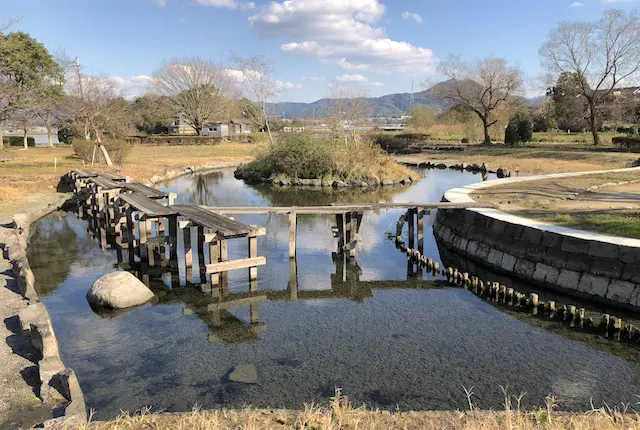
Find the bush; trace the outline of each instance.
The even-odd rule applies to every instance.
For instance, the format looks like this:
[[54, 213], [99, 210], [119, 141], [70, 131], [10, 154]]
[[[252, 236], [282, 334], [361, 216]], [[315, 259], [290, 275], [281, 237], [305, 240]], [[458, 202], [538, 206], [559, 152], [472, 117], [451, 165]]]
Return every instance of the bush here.
[[58, 141], [65, 144], [72, 144], [74, 138], [76, 133], [75, 127], [70, 124], [64, 124], [58, 128]]
[[[5, 147], [23, 147], [24, 145], [23, 136], [3, 136], [3, 143]], [[29, 147], [35, 147], [35, 141], [33, 137], [27, 137], [27, 143]]]
[[518, 127], [518, 123], [514, 121], [511, 121], [508, 125], [505, 131], [505, 144], [517, 144], [519, 141]]
[[[95, 163], [106, 163], [101, 150], [97, 148], [94, 141], [76, 140], [72, 143], [74, 151], [83, 161], [91, 163], [93, 154], [94, 148], [96, 146], [96, 154]], [[117, 165], [122, 165], [131, 149], [131, 145], [124, 141], [125, 140], [113, 139], [103, 143], [113, 163]]]
[[533, 123], [528, 117], [523, 117], [518, 120], [517, 126], [518, 124], [518, 137], [520, 142], [530, 142], [533, 138]]
[[612, 143], [618, 147], [625, 148], [631, 151], [636, 152], [640, 152], [640, 137], [635, 137], [619, 136], [612, 138]]

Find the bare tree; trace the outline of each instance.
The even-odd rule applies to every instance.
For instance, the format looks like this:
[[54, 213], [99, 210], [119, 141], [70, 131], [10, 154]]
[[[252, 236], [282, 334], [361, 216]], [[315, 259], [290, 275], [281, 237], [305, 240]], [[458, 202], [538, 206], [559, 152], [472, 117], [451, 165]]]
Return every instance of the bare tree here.
[[625, 81], [637, 75], [640, 69], [640, 20], [637, 10], [627, 11], [609, 8], [597, 22], [562, 22], [550, 33], [546, 42], [539, 50], [543, 65], [548, 71], [556, 74], [569, 73], [577, 75], [580, 86], [580, 93], [587, 101], [589, 125], [595, 146], [600, 143], [597, 125], [597, 115], [599, 107], [604, 103], [613, 91]]
[[105, 76], [79, 76], [79, 79], [73, 80], [67, 88], [67, 95], [61, 106], [61, 110], [66, 118], [71, 121], [79, 130], [86, 125], [95, 142], [94, 154], [93, 159], [95, 159], [96, 148], [101, 151], [108, 166], [112, 166], [112, 162], [107, 150], [103, 144], [103, 140], [105, 131], [110, 131], [112, 135], [126, 119], [126, 111], [123, 111], [121, 104], [117, 103], [121, 96], [116, 83], [111, 79]]
[[150, 87], [155, 93], [169, 97], [174, 109], [195, 131], [199, 136], [202, 132], [202, 125], [208, 121], [219, 119], [227, 110], [227, 105], [234, 95], [234, 85], [233, 81], [224, 68], [214, 63], [198, 57], [176, 58], [164, 63], [154, 72]]
[[512, 97], [521, 94], [523, 87], [523, 73], [518, 67], [508, 67], [506, 60], [494, 57], [483, 58], [471, 63], [463, 61], [458, 56], [452, 56], [440, 64], [439, 71], [452, 81], [447, 85], [442, 85], [435, 90], [435, 96], [454, 105], [460, 105], [470, 109], [481, 119], [484, 131], [484, 144], [491, 144], [491, 138], [488, 129], [499, 121], [494, 116], [494, 111], [502, 104], [506, 102]]
[[242, 81], [249, 91], [250, 97], [254, 97], [259, 106], [264, 118], [264, 122], [269, 138], [270, 143], [273, 145], [273, 140], [267, 106], [269, 102], [275, 101], [283, 89], [282, 84], [273, 78], [274, 70], [274, 63], [263, 55], [244, 57], [232, 53], [230, 60], [234, 68], [241, 72], [242, 76]]
[[336, 83], [331, 83], [328, 89], [328, 99], [326, 117], [330, 124], [332, 130], [345, 141], [345, 146], [351, 138], [355, 144], [359, 144], [359, 138], [358, 127], [361, 126], [364, 119], [371, 115], [372, 110], [367, 100], [368, 90], [362, 86]]

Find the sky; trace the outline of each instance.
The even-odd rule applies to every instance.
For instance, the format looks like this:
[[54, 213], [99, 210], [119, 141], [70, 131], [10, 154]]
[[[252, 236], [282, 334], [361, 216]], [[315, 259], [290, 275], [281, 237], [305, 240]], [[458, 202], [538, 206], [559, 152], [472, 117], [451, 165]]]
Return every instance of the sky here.
[[144, 92], [149, 78], [162, 62], [176, 57], [199, 56], [228, 66], [230, 53], [245, 55], [265, 54], [274, 61], [277, 78], [286, 89], [279, 97], [281, 101], [310, 102], [329, 95], [328, 86], [334, 82], [355, 83], [373, 96], [402, 92], [419, 91], [443, 79], [437, 72], [437, 62], [453, 54], [468, 60], [489, 56], [499, 56], [522, 68], [529, 79], [527, 96], [538, 95], [534, 79], [542, 73], [538, 51], [550, 31], [562, 20], [596, 20], [606, 8], [616, 7], [628, 10], [639, 4], [638, 0], [285, 0], [0, 0], [0, 23], [19, 18], [10, 31], [24, 31], [39, 40], [52, 52], [63, 50], [71, 57], [78, 57], [86, 74], [105, 74], [114, 78], [130, 99]]

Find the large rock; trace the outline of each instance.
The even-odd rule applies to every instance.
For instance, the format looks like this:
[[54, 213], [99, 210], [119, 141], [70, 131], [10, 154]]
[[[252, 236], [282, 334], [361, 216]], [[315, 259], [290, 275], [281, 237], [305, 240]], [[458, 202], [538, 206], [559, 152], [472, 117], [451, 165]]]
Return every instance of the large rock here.
[[257, 384], [257, 371], [255, 365], [251, 364], [237, 365], [229, 375], [229, 381], [236, 382], [248, 384]]
[[128, 272], [121, 271], [108, 274], [97, 280], [87, 294], [87, 299], [91, 305], [98, 307], [104, 307], [114, 309], [121, 309], [144, 304], [155, 296], [152, 291], [132, 274]]

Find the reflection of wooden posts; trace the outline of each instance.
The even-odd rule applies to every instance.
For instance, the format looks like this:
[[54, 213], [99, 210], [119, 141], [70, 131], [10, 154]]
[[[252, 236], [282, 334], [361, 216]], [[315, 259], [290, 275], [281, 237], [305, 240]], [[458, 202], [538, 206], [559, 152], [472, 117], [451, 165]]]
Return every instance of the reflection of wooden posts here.
[[416, 209], [412, 208], [407, 211], [408, 231], [408, 247], [414, 250], [415, 246], [415, 219]]
[[258, 307], [258, 303], [254, 302], [253, 301], [250, 305], [250, 322], [251, 324], [255, 324], [259, 323]]
[[336, 214], [337, 238], [338, 236], [338, 254], [342, 254], [345, 246], [345, 240], [344, 242], [345, 234], [345, 218], [344, 214]]
[[425, 213], [422, 209], [417, 214], [417, 233], [418, 249], [421, 255], [425, 254], [424, 253], [424, 219]]
[[297, 267], [297, 259], [289, 259], [289, 273], [290, 277], [288, 289], [289, 289], [289, 299], [292, 301], [298, 301], [298, 290]]
[[297, 212], [291, 212], [288, 214], [289, 230], [289, 258], [296, 258], [296, 250], [297, 228]]
[[[258, 242], [257, 237], [248, 237], [248, 258], [252, 259], [253, 258], [257, 257], [258, 246]], [[253, 281], [257, 280], [257, 266], [249, 267], [249, 281]]]

